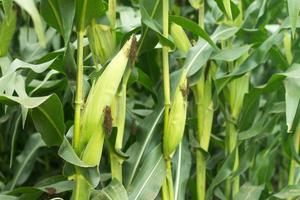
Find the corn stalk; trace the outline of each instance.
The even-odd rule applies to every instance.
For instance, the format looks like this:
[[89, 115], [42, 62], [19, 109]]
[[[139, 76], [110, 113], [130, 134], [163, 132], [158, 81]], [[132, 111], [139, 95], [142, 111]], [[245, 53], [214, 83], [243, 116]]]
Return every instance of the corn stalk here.
[[[286, 32], [285, 32], [283, 44], [285, 52], [286, 57], [289, 64], [291, 64], [293, 59], [292, 50], [292, 41], [290, 33], [288, 31]], [[295, 177], [296, 169], [298, 165], [296, 160], [292, 157], [290, 162], [290, 166], [288, 180], [288, 185], [295, 185]], [[293, 138], [294, 144], [293, 148], [295, 149], [295, 153], [297, 154], [299, 153], [300, 137], [300, 124], [299, 122], [294, 133]], [[291, 200], [294, 198], [289, 198], [286, 200]]]
[[[244, 96], [248, 91], [249, 83], [249, 74], [245, 74], [245, 75], [230, 82], [227, 86], [225, 93], [225, 97], [228, 102], [228, 106], [230, 115], [226, 122], [226, 134], [225, 151], [227, 155], [231, 154], [235, 149], [235, 156], [234, 165], [232, 170], [234, 171], [238, 170], [239, 162], [238, 137], [235, 123], [237, 120], [243, 104]], [[227, 178], [226, 182], [225, 191], [226, 198], [230, 199], [235, 197], [235, 195], [239, 192], [240, 184], [240, 179], [239, 174], [232, 179]], [[229, 24], [233, 24], [240, 25], [243, 21], [243, 10], [242, 1], [240, 0], [238, 3], [238, 8], [240, 9], [240, 13], [235, 22], [232, 18], [227, 18], [226, 21]], [[232, 62], [228, 62], [228, 69], [230, 72], [234, 70], [235, 66], [239, 63], [238, 61], [234, 63]], [[232, 47], [232, 40], [228, 40], [225, 44], [227, 48], [228, 47]]]
[[[163, 66], [163, 76], [164, 98], [164, 102], [165, 106], [164, 115], [164, 132], [163, 130], [164, 138], [167, 133], [168, 129], [169, 115], [171, 101], [170, 103], [170, 88], [169, 67], [169, 47], [167, 46], [163, 46], [162, 52]], [[171, 166], [171, 162], [170, 158], [166, 157], [165, 156], [165, 160], [167, 169], [167, 174], [166, 179], [162, 187], [162, 196], [163, 200], [172, 200], [173, 198], [173, 184]], [[168, 38], [169, 32], [169, 0], [162, 0], [163, 2], [163, 36], [167, 38]]]
[[[295, 185], [295, 176], [296, 168], [298, 165], [296, 160], [292, 158], [290, 164], [289, 174], [288, 179], [288, 185]], [[294, 133], [293, 138], [294, 144], [295, 153], [299, 153], [300, 136], [300, 125], [299, 123]], [[294, 198], [288, 198], [288, 200], [292, 200]]]
[[[83, 96], [82, 98], [83, 90], [83, 41], [85, 29], [84, 25], [85, 21], [85, 15], [83, 11], [80, 16], [80, 21], [77, 30], [77, 67], [76, 88], [75, 105], [74, 128], [73, 141], [73, 145], [75, 152], [79, 155], [80, 151], [80, 147], [81, 127], [81, 110], [83, 102]], [[75, 200], [82, 200], [86, 198], [89, 198], [90, 192], [89, 193], [90, 188], [84, 177], [81, 174], [80, 168], [79, 167], [75, 167], [76, 172], [75, 179], [75, 187], [73, 191], [72, 198]], [[87, 2], [86, 0], [83, 4], [86, 8]], [[84, 8], [83, 8], [84, 11], [86, 9]]]
[[[202, 68], [204, 68], [201, 73], [201, 77], [197, 83], [193, 88], [193, 93], [195, 100], [196, 104], [197, 122], [197, 141], [200, 148], [204, 151], [208, 151], [210, 139], [211, 130], [213, 118], [213, 113], [212, 90], [212, 66], [206, 66]], [[196, 153], [196, 175], [197, 197], [198, 200], [204, 200], [206, 196], [206, 159], [202, 151], [198, 150]], [[204, 22], [205, 15], [205, 9], [204, 0], [200, 2], [198, 10], [198, 23], [202, 29], [206, 28], [204, 27], [205, 21]]]

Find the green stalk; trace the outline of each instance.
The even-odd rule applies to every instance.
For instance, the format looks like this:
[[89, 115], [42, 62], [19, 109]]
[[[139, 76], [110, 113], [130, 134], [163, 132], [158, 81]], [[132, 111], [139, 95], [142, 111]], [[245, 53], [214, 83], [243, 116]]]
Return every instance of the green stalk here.
[[[283, 45], [284, 47], [286, 57], [289, 64], [291, 65], [293, 59], [292, 48], [292, 41], [291, 37], [290, 32], [286, 31], [284, 35]], [[294, 160], [293, 156], [290, 162], [290, 165], [288, 181], [288, 185], [294, 185], [295, 183], [295, 176], [296, 168], [298, 165], [295, 159]], [[298, 123], [296, 130], [293, 137], [294, 137], [294, 145], [295, 151], [298, 155], [299, 151], [300, 135], [300, 123]], [[291, 200], [294, 198], [289, 198], [286, 200]]]
[[[244, 76], [234, 80], [228, 84], [228, 91], [226, 91], [229, 99], [229, 105], [231, 118], [235, 121], [238, 117], [242, 106], [244, 95], [248, 90], [249, 74], [244, 75]], [[237, 144], [238, 138], [237, 131], [235, 125], [232, 121], [228, 120], [226, 123], [226, 154], [228, 155], [236, 149], [235, 162], [234, 160], [233, 172], [237, 169], [239, 165], [239, 153]], [[240, 178], [241, 177], [237, 176], [232, 179], [234, 180], [228, 179], [226, 181], [225, 192], [226, 198], [231, 199], [238, 193], [240, 185]], [[237, 26], [241, 26], [243, 22], [243, 7], [242, 0], [238, 0], [238, 7], [240, 11], [240, 15], [238, 17], [235, 22]], [[235, 67], [235, 63], [229, 62], [228, 65], [229, 71], [232, 71]], [[233, 41], [229, 40], [224, 44], [228, 47], [232, 47], [232, 42]], [[230, 19], [226, 19], [228, 24], [234, 24], [234, 21]]]
[[[238, 117], [242, 106], [245, 93], [247, 93], [248, 89], [249, 81], [249, 73], [243, 76], [234, 80], [228, 84], [228, 91], [225, 91], [226, 94], [227, 92], [230, 111], [230, 115], [232, 120], [236, 120]], [[237, 130], [233, 121], [228, 120], [226, 123], [226, 154], [228, 155], [234, 151], [234, 149], [236, 153], [233, 169], [234, 172], [238, 168], [239, 162], [239, 153], [237, 144], [238, 140]], [[227, 178], [226, 185], [226, 197], [230, 199], [234, 197], [239, 191], [240, 179], [238, 175], [232, 180]], [[230, 71], [232, 71], [234, 67], [234, 63], [228, 63]]]
[[76, 153], [79, 153], [80, 133], [81, 113], [82, 100], [83, 86], [83, 40], [84, 32], [80, 30], [77, 34], [78, 39], [77, 40], [78, 49], [77, 50], [77, 76], [76, 87], [75, 106], [74, 129], [73, 144]]
[[116, 25], [116, 0], [109, 0], [108, 3], [108, 16], [110, 23], [112, 29], [114, 29]]
[[[209, 144], [212, 124], [213, 118], [213, 113], [212, 90], [211, 75], [212, 71], [210, 66], [207, 76], [205, 73], [205, 69], [203, 69], [200, 79], [196, 85], [193, 89], [193, 91], [196, 103], [197, 117], [197, 139], [200, 146], [203, 150], [208, 151]], [[196, 153], [196, 173], [197, 195], [197, 200], [205, 200], [206, 196], [206, 159], [202, 152], [198, 151]], [[204, 17], [205, 12], [204, 1], [202, 1], [199, 8], [198, 13], [198, 25], [204, 29]]]
[[174, 191], [172, 174], [172, 170], [171, 159], [170, 159], [166, 161], [167, 167], [167, 179], [166, 177], [167, 181], [168, 189], [169, 199], [172, 200], [174, 199]]
[[[170, 105], [170, 87], [169, 68], [169, 47], [167, 46], [163, 46], [162, 52], [163, 54], [163, 74], [164, 94], [165, 109], [164, 120], [164, 131], [166, 131], [169, 115]], [[169, 32], [169, 21], [168, 17], [169, 9], [169, 0], [163, 0], [163, 36], [167, 38], [168, 38]]]
[[[87, 1], [84, 0], [82, 13], [80, 13], [80, 21], [77, 28], [77, 66], [76, 89], [75, 104], [74, 125], [74, 129], [72, 145], [76, 153], [79, 155], [80, 151], [81, 125], [81, 110], [83, 102], [83, 41], [85, 29], [84, 25], [85, 21], [85, 14], [87, 6]], [[79, 167], [75, 167], [76, 174], [75, 177], [75, 187], [72, 195], [72, 199], [77, 200], [82, 200], [89, 199], [90, 193], [90, 186], [81, 173]]]
[[80, 168], [78, 167], [76, 167], [76, 171], [75, 186], [71, 199], [74, 200], [86, 200], [90, 198], [91, 187], [89, 183], [86, 180], [82, 174], [81, 175]]
[[[226, 133], [227, 131], [226, 140], [226, 151], [227, 155], [228, 155], [233, 152], [236, 147], [237, 149], [237, 132], [235, 126], [232, 122], [227, 121], [226, 126]], [[236, 176], [233, 180], [227, 179], [226, 184], [226, 198], [231, 199], [231, 194], [232, 192], [232, 197], [234, 197], [234, 195], [238, 193], [239, 189], [239, 185], [240, 181], [239, 176]], [[239, 162], [238, 148], [237, 150], [236, 148], [236, 152], [233, 170], [234, 171], [238, 168]]]
[[205, 9], [204, 0], [202, 0], [198, 11], [198, 23], [200, 27], [204, 29], [205, 27], [204, 25], [205, 21], [204, 23], [205, 13]]
[[165, 200], [169, 200], [170, 199], [168, 189], [168, 185], [167, 178], [166, 178], [162, 186], [162, 199]]
[[[74, 128], [73, 142], [73, 146], [76, 153], [79, 154], [80, 152], [79, 143], [80, 145], [80, 139], [81, 117], [81, 108], [83, 101], [82, 103], [83, 85], [83, 43], [84, 31], [80, 30], [79, 30], [77, 34], [77, 43], [78, 47], [77, 52], [77, 79], [76, 86], [75, 107]], [[89, 193], [90, 187], [85, 178], [81, 175], [80, 168], [76, 166], [75, 171], [76, 169], [75, 184], [75, 188], [72, 197], [72, 199], [77, 200], [81, 200], [88, 199], [90, 194]]]
[[[294, 185], [295, 183], [295, 176], [296, 168], [298, 165], [295, 159], [291, 159], [290, 168], [289, 170], [288, 185]], [[294, 134], [294, 145], [295, 151], [298, 155], [299, 151], [300, 135], [300, 123], [299, 123]], [[288, 200], [292, 200], [294, 198], [288, 198]]]
[[[206, 78], [204, 71], [202, 74], [199, 81], [193, 89], [194, 94], [196, 102], [197, 116], [197, 139], [200, 146], [204, 151], [208, 151], [209, 144], [213, 119], [213, 111], [212, 92], [211, 69], [209, 69], [208, 75]], [[201, 151], [196, 151], [196, 165], [197, 169], [196, 173], [197, 193], [198, 200], [204, 200], [206, 195], [205, 190], [206, 192], [206, 159]]]
[[[169, 47], [165, 46], [164, 45], [162, 50], [163, 68], [163, 75], [164, 97], [164, 102], [165, 106], [164, 117], [164, 135], [165, 133], [166, 135], [168, 127], [167, 129], [169, 119], [170, 103], [170, 87], [169, 66]], [[166, 180], [163, 185], [162, 194], [163, 200], [173, 200], [173, 183], [172, 179], [171, 162], [170, 158], [165, 158], [165, 160], [167, 168], [167, 175]], [[168, 38], [169, 32], [169, 0], [162, 0], [163, 2], [163, 36], [167, 38]]]
[[243, 4], [242, 0], [239, 0], [238, 3], [238, 7], [240, 12], [239, 16], [238, 16], [236, 21], [237, 23], [237, 25], [241, 25], [243, 22], [244, 13], [243, 12]]

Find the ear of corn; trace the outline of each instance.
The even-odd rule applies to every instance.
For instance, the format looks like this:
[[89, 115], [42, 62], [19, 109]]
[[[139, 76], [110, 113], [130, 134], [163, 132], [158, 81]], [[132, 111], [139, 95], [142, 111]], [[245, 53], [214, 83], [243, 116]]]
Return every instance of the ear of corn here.
[[[185, 126], [186, 116], [188, 88], [187, 83], [186, 72], [182, 70], [181, 79], [175, 91], [173, 102], [170, 111], [168, 124], [167, 131], [164, 135], [163, 141], [164, 155], [166, 158], [171, 157], [176, 148], [182, 140], [183, 135]], [[187, 36], [182, 27], [172, 22], [171, 27], [171, 34], [174, 40], [175, 46], [184, 53], [187, 53], [191, 46], [191, 44]]]
[[174, 23], [172, 23], [171, 26], [171, 34], [174, 40], [175, 46], [180, 50], [185, 53], [187, 53], [191, 46], [191, 44], [185, 32], [182, 27]]
[[105, 115], [104, 117], [104, 113], [106, 106], [111, 107], [113, 99], [116, 94], [126, 68], [127, 62], [132, 40], [132, 38], [128, 41], [127, 41], [123, 47], [106, 68], [101, 75], [94, 85], [87, 99], [86, 106], [83, 116], [82, 125], [82, 136], [81, 143], [80, 147], [82, 151], [82, 160], [89, 164], [94, 165], [98, 165], [100, 161], [104, 137], [104, 131], [103, 126]]
[[230, 107], [232, 117], [235, 119], [237, 119], [241, 110], [244, 98], [244, 95], [248, 92], [249, 82], [249, 74], [245, 74], [245, 75], [241, 77], [236, 79], [230, 83], [228, 85], [228, 93], [227, 91], [228, 96], [227, 96]]
[[200, 145], [201, 148], [206, 151], [208, 150], [213, 119], [213, 111], [212, 88], [212, 77], [214, 73], [214, 70], [215, 66], [213, 65], [211, 66], [207, 66], [207, 69], [208, 67], [206, 74], [205, 72], [201, 73], [200, 79], [197, 83], [193, 88], [193, 93], [195, 98], [197, 109], [197, 121], [198, 137], [198, 141]]
[[187, 81], [186, 76], [182, 76], [180, 81], [176, 89], [171, 107], [170, 111], [168, 124], [167, 131], [168, 132], [164, 133], [163, 140], [163, 149], [164, 155], [166, 158], [171, 157], [174, 152], [181, 141], [182, 139], [185, 127], [186, 118], [187, 104], [187, 91], [188, 93]]
[[96, 66], [101, 65], [103, 65], [114, 55], [116, 47], [116, 41], [115, 32], [109, 26], [98, 24], [97, 25], [95, 21], [93, 21], [87, 30], [89, 42], [93, 56], [94, 61]]

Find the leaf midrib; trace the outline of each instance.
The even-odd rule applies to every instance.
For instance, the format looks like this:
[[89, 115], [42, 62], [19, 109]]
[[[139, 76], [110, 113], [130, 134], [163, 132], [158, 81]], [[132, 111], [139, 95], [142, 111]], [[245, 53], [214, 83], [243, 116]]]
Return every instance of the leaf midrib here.
[[144, 151], [147, 145], [150, 138], [151, 138], [152, 134], [153, 133], [156, 126], [164, 110], [164, 108], [162, 108], [162, 109], [155, 120], [149, 132], [149, 134], [147, 134], [147, 136], [142, 146], [142, 148], [138, 156], [137, 162], [135, 162], [134, 169], [133, 167], [132, 173], [129, 179], [128, 185], [130, 185], [132, 181], [140, 161]]
[[[190, 63], [186, 68], [186, 70], [188, 73], [190, 69], [197, 58], [200, 54], [209, 44], [207, 41], [203, 46], [201, 49], [200, 47], [200, 49], [192, 59]], [[212, 40], [215, 39], [216, 39], [221, 35], [224, 33], [227, 33], [225, 32], [230, 31], [236, 28], [237, 27], [231, 27], [233, 28], [226, 29], [220, 32], [213, 36], [212, 35]]]
[[21, 166], [17, 172], [17, 173], [14, 179], [13, 180], [12, 184], [10, 188], [11, 191], [14, 187], [15, 187], [16, 183], [19, 178], [17, 178], [21, 175], [20, 174], [23, 170], [27, 164], [29, 159], [32, 158], [32, 157], [36, 151], [40, 146], [40, 144], [39, 144], [35, 146], [26, 158], [22, 163]]
[[135, 200], [137, 200], [141, 193], [145, 187], [145, 186], [148, 182], [150, 178], [159, 164], [163, 157], [164, 156], [160, 156], [159, 160], [157, 162], [151, 171], [149, 175], [141, 187], [136, 196], [134, 199]]
[[53, 127], [57, 133], [57, 135], [61, 138], [59, 139], [63, 140], [63, 136], [60, 134], [60, 130], [59, 129], [55, 124], [55, 123], [43, 108], [39, 107], [36, 108], [39, 110], [43, 115], [44, 113], [44, 116], [48, 119], [50, 123]]

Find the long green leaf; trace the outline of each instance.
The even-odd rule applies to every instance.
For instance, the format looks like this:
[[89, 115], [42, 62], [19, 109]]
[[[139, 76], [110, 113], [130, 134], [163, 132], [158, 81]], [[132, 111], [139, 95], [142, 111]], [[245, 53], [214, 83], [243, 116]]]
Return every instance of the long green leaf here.
[[89, 165], [80, 159], [75, 152], [75, 151], [72, 146], [67, 139], [68, 138], [64, 138], [64, 139], [59, 149], [58, 154], [58, 155], [66, 161], [74, 165], [82, 167], [95, 167], [91, 165]]
[[93, 18], [100, 17], [104, 12], [106, 8], [105, 7], [102, 1], [103, 0], [75, 0], [76, 9], [75, 13], [75, 17], [76, 25], [78, 30], [83, 31], [84, 29], [90, 22]]
[[[213, 51], [213, 49], [209, 44], [209, 43], [204, 40], [200, 39], [195, 46], [190, 49], [187, 55], [183, 68], [187, 71], [189, 77], [190, 76], [194, 74], [201, 69], [204, 64], [206, 63], [210, 56]], [[212, 36], [211, 38], [214, 42], [218, 41], [225, 40], [231, 37], [238, 31], [238, 27], [219, 26]]]
[[0, 199], [3, 200], [18, 200], [19, 198], [14, 196], [8, 195], [0, 195]]
[[17, 157], [18, 165], [16, 166], [16, 170], [14, 174], [14, 177], [10, 186], [10, 189], [12, 189], [17, 185], [24, 183], [30, 175], [31, 171], [32, 171], [35, 158], [34, 158], [39, 148], [45, 146], [45, 144], [42, 139], [40, 134], [37, 133], [30, 136], [25, 146], [25, 148], [21, 154]]
[[63, 136], [65, 131], [65, 127], [63, 113], [63, 108], [61, 103], [57, 95], [51, 95], [47, 100], [37, 107], [32, 110], [31, 113], [32, 118], [36, 129], [41, 133], [43, 139], [47, 145], [48, 146], [60, 145], [61, 144], [63, 140]]
[[147, 133], [141, 142], [138, 142], [131, 146], [127, 152], [126, 153], [131, 157], [127, 160], [126, 160], [124, 166], [127, 172], [128, 173], [124, 174], [125, 178], [125, 186], [128, 187], [132, 182], [137, 173], [139, 165], [141, 164], [142, 158], [145, 153], [146, 148], [149, 144], [155, 132], [155, 130], [162, 117], [164, 109], [160, 106], [155, 112], [145, 119], [143, 124], [146, 126], [145, 129]]
[[176, 176], [174, 180], [174, 200], [184, 200], [185, 198], [186, 189], [188, 180], [190, 177], [190, 171], [192, 163], [192, 159], [191, 154], [188, 147], [188, 143], [186, 139], [183, 139], [183, 140], [179, 146], [177, 152], [175, 156], [175, 159], [177, 159], [176, 163], [173, 165], [176, 170]]
[[247, 52], [248, 52], [251, 46], [247, 45], [243, 46], [238, 46], [230, 48], [225, 48], [221, 50], [223, 51], [216, 52], [216, 53], [212, 55], [211, 59], [224, 61], [231, 62], [235, 60], [236, 60], [242, 56]]
[[279, 192], [273, 195], [275, 197], [281, 199], [285, 199], [290, 198], [299, 197], [300, 193], [300, 185], [289, 185], [291, 186], [287, 186], [284, 188]]
[[101, 190], [99, 191], [95, 191], [92, 193], [91, 200], [100, 200], [98, 199], [105, 200], [128, 200], [128, 197], [126, 189], [123, 186], [118, 180], [114, 179], [113, 179], [110, 184]]
[[166, 172], [165, 162], [162, 153], [162, 149], [161, 145], [158, 145], [147, 155], [136, 177], [128, 189], [129, 197], [130, 200], [150, 200], [155, 199], [155, 198], [159, 192], [164, 180], [165, 180]]
[[12, 39], [15, 31], [16, 25], [16, 14], [12, 9], [11, 11], [7, 13], [3, 20], [1, 21], [0, 26], [0, 33], [1, 43], [2, 43], [0, 47], [0, 56], [5, 56], [7, 53]]
[[300, 5], [299, 1], [295, 0], [287, 0], [288, 9], [290, 21], [293, 36], [295, 36], [295, 34], [297, 22], [298, 17], [300, 9]]
[[212, 199], [213, 192], [214, 188], [222, 182], [228, 177], [232, 174], [233, 171], [232, 171], [234, 164], [236, 152], [236, 150], [235, 150], [228, 156], [216, 175], [213, 179], [207, 191], [207, 199]]
[[264, 189], [264, 186], [254, 186], [248, 183], [245, 183], [240, 189], [240, 190], [236, 195], [234, 199], [235, 200], [259, 200], [263, 189]]
[[34, 1], [32, 0], [13, 0], [30, 15], [32, 19], [34, 24], [35, 30], [39, 39], [40, 43], [44, 48], [46, 44], [46, 40], [45, 37], [43, 24], [39, 13]]
[[73, 22], [75, 15], [75, 4], [74, 0], [45, 0], [41, 2], [41, 13], [44, 17], [45, 21], [60, 32], [65, 40], [65, 44], [67, 44], [72, 30]]

